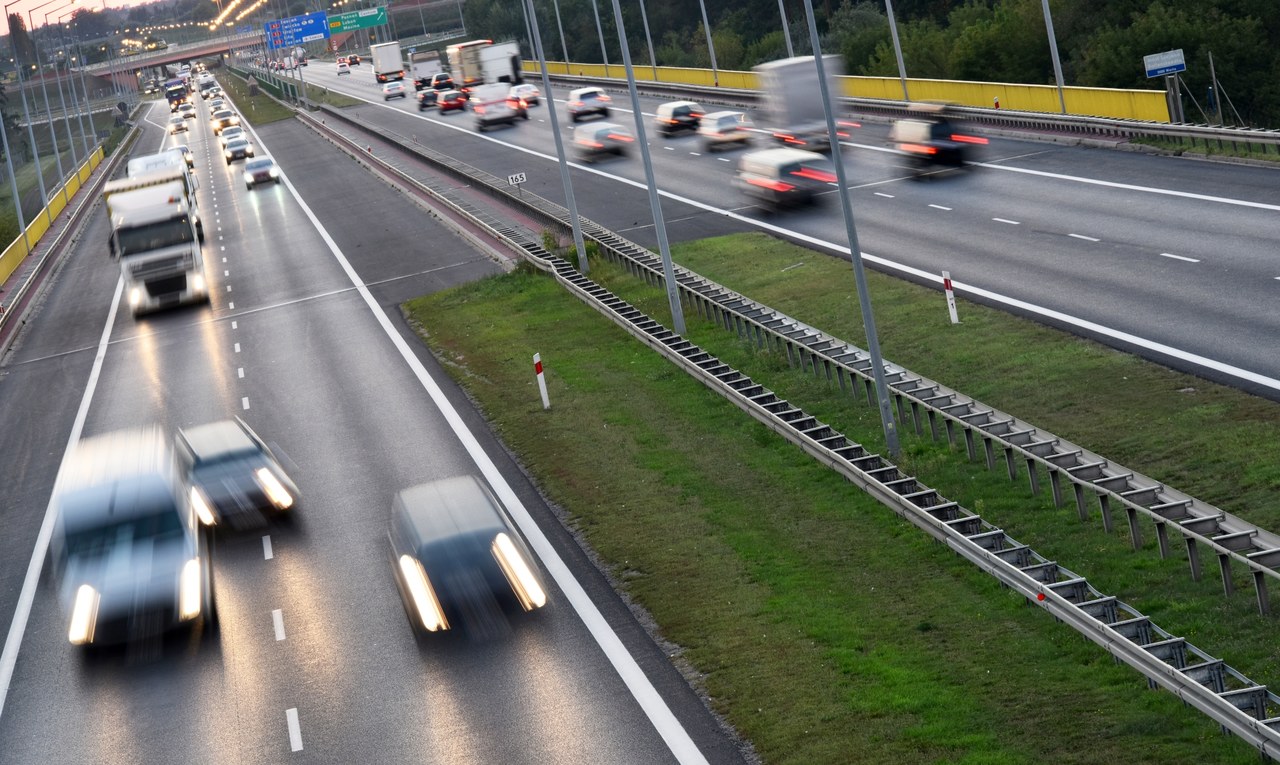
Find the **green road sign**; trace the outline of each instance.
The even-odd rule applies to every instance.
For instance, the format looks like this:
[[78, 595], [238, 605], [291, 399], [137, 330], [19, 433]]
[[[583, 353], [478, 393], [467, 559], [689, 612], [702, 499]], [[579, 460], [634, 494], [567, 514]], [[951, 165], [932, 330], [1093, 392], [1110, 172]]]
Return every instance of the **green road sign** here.
[[386, 7], [378, 7], [348, 12], [330, 16], [328, 19], [330, 35], [384, 25], [388, 23]]

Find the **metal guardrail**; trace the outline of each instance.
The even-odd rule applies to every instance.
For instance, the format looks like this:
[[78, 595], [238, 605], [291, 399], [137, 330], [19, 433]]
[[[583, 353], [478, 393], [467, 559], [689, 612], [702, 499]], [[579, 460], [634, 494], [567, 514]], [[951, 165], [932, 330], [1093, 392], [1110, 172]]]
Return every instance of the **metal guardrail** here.
[[[1280, 130], [1225, 127], [1191, 124], [1172, 124], [1110, 118], [956, 106], [953, 113], [967, 122], [988, 128], [1116, 139], [1156, 139], [1191, 145], [1197, 142], [1262, 155], [1280, 155]], [[705, 102], [744, 107], [753, 105], [760, 99], [757, 91], [646, 81], [637, 81], [637, 89], [649, 95], [695, 98]], [[856, 114], [889, 120], [909, 116], [911, 102], [842, 97], [839, 102]], [[607, 78], [552, 75], [552, 80], [567, 84], [597, 85], [618, 90], [626, 87], [624, 81]]]
[[[756, 419], [832, 469], [1008, 587], [1015, 590], [1138, 671], [1154, 686], [1165, 688], [1251, 745], [1266, 759], [1280, 758], [1280, 697], [1207, 652], [1159, 627], [1135, 608], [1092, 587], [1083, 576], [1038, 553], [854, 441], [744, 375], [580, 274], [575, 268], [499, 218], [459, 200], [446, 184], [427, 184], [408, 177], [391, 164], [362, 150], [357, 142], [307, 114], [303, 120], [361, 158], [447, 204], [551, 274], [570, 292]], [[527, 194], [518, 199], [507, 192], [499, 179], [427, 149], [403, 146], [452, 176], [470, 182], [472, 188], [491, 191], [537, 216], [561, 219], [568, 213], [552, 202]], [[583, 219], [584, 235], [599, 236], [605, 230]], [[323, 110], [348, 126], [362, 127], [335, 110]], [[613, 247], [643, 249], [620, 238]]]

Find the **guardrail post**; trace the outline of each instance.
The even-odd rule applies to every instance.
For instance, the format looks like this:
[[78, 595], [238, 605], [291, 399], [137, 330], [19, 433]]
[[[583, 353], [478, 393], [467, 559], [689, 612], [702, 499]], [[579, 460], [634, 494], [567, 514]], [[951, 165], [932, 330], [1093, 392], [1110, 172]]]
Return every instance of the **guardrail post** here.
[[1015, 481], [1017, 476], [1016, 457], [1015, 452], [1012, 446], [1006, 445], [1004, 448], [1005, 459], [1007, 472], [1010, 482]]
[[898, 420], [900, 423], [906, 421], [906, 415], [902, 396], [895, 395], [894, 398], [896, 405]]
[[950, 419], [946, 419], [944, 422], [946, 437], [948, 445], [954, 446], [955, 444], [954, 422]]
[[912, 400], [911, 402], [912, 420], [916, 436], [921, 436], [923, 433], [923, 427], [920, 415], [919, 402]]
[[986, 467], [988, 471], [994, 470], [995, 461], [994, 448], [992, 440], [984, 435], [982, 440], [983, 440]]
[[1264, 572], [1258, 569], [1253, 569], [1252, 573], [1254, 581], [1259, 611], [1261, 615], [1266, 616], [1270, 613], [1268, 592], [1266, 578]]
[[1217, 555], [1219, 563], [1220, 573], [1222, 577], [1224, 595], [1231, 596], [1234, 592], [1234, 585], [1231, 574], [1230, 561], [1229, 555], [1220, 551]]
[[1100, 516], [1101, 515], [1105, 532], [1111, 533], [1113, 528], [1109, 495], [1104, 492], [1099, 495]]
[[1084, 488], [1081, 484], [1072, 482], [1079, 519], [1083, 522], [1088, 521], [1088, 515], [1086, 503], [1086, 496], [1084, 492]]
[[864, 383], [866, 398], [868, 406], [876, 406], [874, 380], [869, 377], [864, 379]]
[[1193, 581], [1200, 581], [1201, 577], [1201, 569], [1198, 551], [1198, 547], [1196, 539], [1188, 536], [1185, 540]]
[[1063, 505], [1060, 472], [1053, 468], [1049, 468], [1050, 485], [1053, 503], [1056, 509]]
[[1034, 459], [1028, 457], [1026, 461], [1027, 467], [1030, 490], [1033, 496], [1038, 494], [1040, 489], [1039, 482], [1039, 478], [1037, 464]]
[[1167, 559], [1169, 554], [1168, 545], [1167, 524], [1163, 521], [1155, 521], [1159, 553], [1162, 560]]
[[927, 415], [931, 433], [931, 437], [934, 442], [938, 441], [939, 436], [936, 417], [936, 411], [932, 409], [928, 409]]
[[964, 430], [964, 435], [966, 450], [966, 456], [969, 461], [974, 461], [976, 458], [976, 452], [973, 433], [971, 428], [967, 427]]
[[1132, 547], [1136, 550], [1141, 548], [1143, 543], [1139, 520], [1137, 511], [1132, 507], [1126, 506], [1126, 511], [1128, 518]]

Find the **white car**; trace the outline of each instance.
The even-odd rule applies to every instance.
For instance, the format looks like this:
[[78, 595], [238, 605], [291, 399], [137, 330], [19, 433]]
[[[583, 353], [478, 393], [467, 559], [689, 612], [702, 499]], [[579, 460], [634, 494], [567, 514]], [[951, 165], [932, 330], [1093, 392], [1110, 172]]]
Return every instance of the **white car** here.
[[279, 170], [272, 158], [264, 156], [248, 159], [245, 164], [244, 179], [247, 189], [251, 190], [261, 183], [280, 183], [280, 177]]
[[384, 100], [389, 100], [393, 98], [407, 98], [407, 92], [402, 81], [391, 81], [383, 84], [382, 89]]
[[540, 104], [540, 92], [536, 86], [526, 83], [512, 86], [509, 91], [508, 98], [519, 103], [523, 107]]
[[337, 75], [350, 74], [350, 68], [349, 64], [345, 61], [340, 61], [336, 63], [336, 69]]
[[570, 91], [567, 106], [571, 121], [575, 123], [585, 116], [597, 114], [607, 118], [610, 112], [609, 106], [611, 99], [600, 87], [587, 87]]
[[223, 128], [219, 135], [221, 146], [225, 149], [229, 141], [238, 138], [247, 138], [243, 127], [237, 126]]
[[188, 128], [186, 122], [186, 118], [179, 114], [171, 117], [169, 121], [168, 131], [171, 135], [180, 132], [188, 132]]

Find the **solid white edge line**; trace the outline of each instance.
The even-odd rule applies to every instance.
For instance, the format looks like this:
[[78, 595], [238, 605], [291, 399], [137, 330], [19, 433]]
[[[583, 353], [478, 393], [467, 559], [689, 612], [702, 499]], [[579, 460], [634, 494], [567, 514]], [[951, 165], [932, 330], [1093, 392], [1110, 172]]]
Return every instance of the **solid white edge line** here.
[[1070, 237], [1079, 239], [1091, 242], [1098, 242], [1101, 240], [1094, 237], [1072, 233], [1068, 234], [1069, 238]]
[[272, 617], [273, 627], [276, 641], [282, 641], [286, 639], [282, 613], [282, 609], [272, 609]]
[[931, 208], [937, 209], [945, 211], [952, 211], [953, 208], [935, 204], [929, 204], [928, 206]]
[[291, 751], [296, 752], [303, 749], [300, 727], [297, 708], [290, 708], [286, 710], [286, 718]]
[[1170, 253], [1163, 252], [1159, 254], [1164, 257], [1181, 261], [1193, 263], [1199, 263], [1200, 260]]
[[1021, 222], [1002, 218], [994, 217], [993, 216], [992, 221], [1004, 223], [1012, 225], [1020, 225]]
[[283, 181], [337, 260], [383, 330], [431, 398], [527, 540], [635, 699], [677, 760], [682, 764], [701, 765], [708, 762], [678, 720], [552, 546], [437, 384], [410, 348], [317, 217], [301, 197], [286, 176]]
[[39, 578], [48, 549], [56, 516], [54, 498], [57, 494], [68, 455], [80, 439], [90, 406], [100, 375], [123, 289], [124, 282], [122, 275], [118, 281], [106, 322], [104, 326], [86, 387], [71, 430], [42, 524], [40, 528], [3, 650], [0, 654], [0, 716], [2, 716], [8, 692], [33, 602]]
[[274, 557], [270, 535], [264, 535], [262, 538], [264, 560], [270, 560]]

